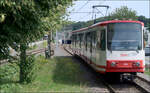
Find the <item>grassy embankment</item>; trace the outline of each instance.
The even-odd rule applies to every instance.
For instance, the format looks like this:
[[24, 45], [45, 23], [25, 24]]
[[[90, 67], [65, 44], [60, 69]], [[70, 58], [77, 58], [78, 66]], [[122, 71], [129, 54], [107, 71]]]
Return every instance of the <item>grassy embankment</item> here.
[[150, 68], [146, 68], [145, 70], [145, 74], [150, 75]]
[[72, 92], [83, 91], [86, 84], [82, 82], [85, 79], [81, 77], [80, 76], [84, 73], [80, 70], [80, 66], [74, 62], [73, 63], [71, 58], [59, 57], [51, 59], [53, 60], [48, 60], [41, 56], [38, 56], [36, 60], [36, 71], [35, 69], [36, 76], [35, 81], [34, 79], [33, 83], [27, 84], [22, 84], [18, 83], [19, 77], [19, 69], [17, 65], [15, 64], [7, 64], [0, 67], [0, 92], [15, 92], [13, 93], [20, 92], [54, 92], [58, 91], [65, 92], [65, 91]]

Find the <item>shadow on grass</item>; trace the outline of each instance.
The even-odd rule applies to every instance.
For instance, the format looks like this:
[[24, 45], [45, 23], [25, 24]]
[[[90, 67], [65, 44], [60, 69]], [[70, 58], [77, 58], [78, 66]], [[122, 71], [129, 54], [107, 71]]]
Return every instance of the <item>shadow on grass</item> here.
[[[80, 58], [78, 57], [66, 57], [62, 56], [64, 57], [55, 57], [56, 65], [56, 66], [53, 72], [53, 81], [56, 83], [72, 85], [78, 85], [82, 87], [90, 88], [90, 89], [102, 87], [100, 88], [106, 88], [98, 77], [97, 75], [98, 73], [94, 70]], [[100, 73], [99, 75], [101, 75]]]
[[54, 59], [56, 63], [56, 66], [53, 72], [53, 76], [52, 78], [55, 83], [67, 84], [74, 85], [80, 85], [82, 83], [82, 79], [81, 74], [83, 74], [80, 68], [80, 65], [76, 63], [73, 61], [71, 56], [62, 56], [60, 57], [55, 57]]

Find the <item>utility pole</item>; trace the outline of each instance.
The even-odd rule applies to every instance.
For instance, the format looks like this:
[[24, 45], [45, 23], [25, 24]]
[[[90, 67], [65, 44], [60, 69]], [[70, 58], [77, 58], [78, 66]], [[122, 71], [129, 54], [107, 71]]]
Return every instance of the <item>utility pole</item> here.
[[56, 42], [55, 43], [57, 47], [58, 45], [58, 34], [56, 29]]
[[46, 51], [46, 58], [51, 58], [51, 36], [52, 38], [51, 33], [53, 31], [49, 31], [48, 36], [48, 41], [47, 39], [48, 47], [48, 51]]

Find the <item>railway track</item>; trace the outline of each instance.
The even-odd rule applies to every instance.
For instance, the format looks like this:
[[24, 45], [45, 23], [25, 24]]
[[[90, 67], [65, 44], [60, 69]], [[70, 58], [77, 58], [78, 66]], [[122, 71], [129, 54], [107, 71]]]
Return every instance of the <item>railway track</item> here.
[[[150, 82], [147, 80], [141, 77], [137, 76], [135, 80], [134, 81], [134, 85], [138, 87], [137, 88], [141, 89], [141, 91], [143, 91], [145, 93], [150, 93]], [[142, 85], [142, 86], [141, 87], [141, 85]]]
[[45, 52], [46, 49], [44, 48], [35, 50], [29, 51], [27, 51], [27, 55], [39, 54], [40, 53]]
[[[28, 51], [27, 50], [27, 55], [39, 54], [40, 53], [45, 52], [45, 48], [43, 48], [41, 49], [34, 50]], [[4, 59], [6, 60], [0, 60], [0, 66], [4, 64], [10, 63], [8, 61], [8, 59]]]
[[136, 82], [135, 81], [131, 82], [126, 82], [120, 83], [122, 82], [118, 83], [109, 83], [106, 81], [101, 79], [103, 83], [108, 89], [110, 92], [111, 93], [150, 93], [149, 89], [150, 91], [150, 89], [146, 88], [141, 84], [139, 84]]
[[[113, 83], [109, 82], [108, 81], [103, 78], [105, 77], [99, 76], [99, 74], [95, 72], [94, 74], [98, 77], [96, 78], [99, 78], [102, 83], [106, 86], [110, 93], [150, 93], [150, 82], [146, 80], [145, 79], [138, 76], [137, 76], [135, 80], [131, 82], [132, 81], [123, 82], [119, 82], [115, 83], [117, 82]], [[70, 54], [73, 55], [72, 52], [67, 49], [63, 47], [61, 47], [65, 50]]]

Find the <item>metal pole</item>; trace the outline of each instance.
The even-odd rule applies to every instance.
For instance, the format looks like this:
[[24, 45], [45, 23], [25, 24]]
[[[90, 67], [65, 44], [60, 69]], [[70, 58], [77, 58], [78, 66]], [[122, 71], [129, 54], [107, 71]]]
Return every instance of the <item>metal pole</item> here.
[[56, 43], [55, 41], [57, 47], [58, 44], [58, 40], [57, 33], [57, 29], [56, 32]]
[[[109, 6], [107, 5], [94, 5], [93, 7], [92, 5], [93, 11], [94, 14], [94, 9], [97, 9], [99, 13], [101, 13], [103, 16], [106, 16], [107, 15], [107, 10], [108, 12]], [[96, 8], [98, 7], [103, 7], [107, 8], [106, 13], [105, 15], [103, 15], [103, 13]], [[94, 23], [96, 19], [96, 18], [95, 16]], [[95, 15], [96, 15], [96, 14], [95, 13]]]
[[48, 41], [47, 39], [48, 45], [48, 52], [47, 50], [48, 54], [47, 57], [50, 58], [51, 58], [51, 30], [48, 35]]

